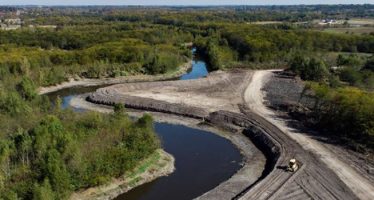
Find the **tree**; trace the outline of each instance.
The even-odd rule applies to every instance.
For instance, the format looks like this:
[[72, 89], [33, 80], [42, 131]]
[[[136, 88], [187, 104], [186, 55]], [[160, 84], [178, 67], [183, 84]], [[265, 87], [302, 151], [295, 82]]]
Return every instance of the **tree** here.
[[19, 128], [13, 137], [13, 143], [14, 143], [17, 150], [18, 157], [24, 167], [30, 164], [30, 155], [32, 152], [32, 139], [28, 132], [24, 130], [21, 128]]
[[357, 69], [360, 69], [362, 66], [362, 59], [356, 55], [351, 55], [347, 56], [340, 54], [337, 59], [337, 65], [340, 66], [348, 66], [353, 67]]
[[121, 114], [125, 113], [126, 109], [125, 111], [125, 107], [124, 104], [120, 103], [116, 104], [114, 106], [114, 113], [117, 114]]
[[324, 62], [323, 61], [316, 58], [308, 58], [303, 56], [297, 55], [289, 62], [290, 70], [291, 70], [301, 77], [303, 80], [320, 81], [326, 78], [328, 74], [328, 71]]
[[299, 55], [294, 56], [290, 62], [289, 61], [290, 70], [299, 75], [304, 71], [308, 63], [308, 61], [304, 56], [297, 54]]
[[45, 164], [45, 174], [51, 182], [52, 187], [54, 191], [56, 191], [57, 194], [59, 198], [63, 198], [67, 196], [71, 189], [70, 180], [70, 176], [63, 161], [60, 154], [57, 150], [53, 149], [51, 149], [46, 153]]
[[17, 89], [21, 96], [26, 100], [32, 100], [37, 96], [36, 87], [34, 83], [31, 79], [27, 77], [23, 77], [21, 81], [17, 86]]
[[320, 81], [327, 77], [328, 71], [324, 62], [315, 58], [312, 58], [309, 62], [302, 78], [306, 80]]
[[366, 63], [364, 68], [368, 70], [370, 70], [374, 72], [374, 56], [372, 56]]
[[139, 127], [148, 128], [146, 129], [151, 130], [153, 127], [153, 120], [152, 116], [148, 114], [144, 114], [142, 117], [137, 120], [137, 125], [141, 126]]
[[31, 110], [31, 108], [25, 103], [17, 92], [9, 92], [9, 93], [5, 95], [5, 97], [0, 98], [0, 110], [4, 111], [3, 112], [12, 116], [16, 116], [16, 115], [21, 113], [25, 114], [30, 112]]
[[10, 177], [11, 173], [10, 164], [11, 166], [10, 160], [11, 150], [9, 146], [9, 142], [4, 140], [0, 140], [0, 191], [6, 187], [6, 182]]
[[213, 41], [209, 41], [208, 44], [207, 49], [207, 53], [209, 61], [210, 66], [212, 69], [213, 70], [217, 70], [221, 68], [222, 66], [222, 62], [219, 53], [219, 49], [216, 44], [215, 45]]
[[347, 82], [351, 85], [358, 85], [362, 82], [362, 78], [360, 73], [352, 68], [348, 67], [347, 67], [339, 71], [339, 76], [341, 80]]
[[39, 185], [37, 182], [34, 186], [33, 191], [33, 200], [53, 200], [57, 199], [55, 197], [54, 191], [53, 191], [49, 181], [47, 177], [43, 182], [42, 185]]

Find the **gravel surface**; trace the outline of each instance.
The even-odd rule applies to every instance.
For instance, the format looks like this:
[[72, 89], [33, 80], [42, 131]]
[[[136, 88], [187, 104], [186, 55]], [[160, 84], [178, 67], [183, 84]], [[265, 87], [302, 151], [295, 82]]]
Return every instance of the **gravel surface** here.
[[[351, 164], [350, 159], [347, 159], [343, 156], [338, 156], [318, 140], [315, 139], [307, 133], [298, 131], [301, 131], [293, 128], [295, 127], [290, 127], [287, 119], [278, 117], [275, 112], [266, 107], [263, 103], [263, 93], [261, 90], [268, 79], [274, 81], [267, 84], [272, 84], [281, 85], [282, 82], [290, 83], [292, 80], [285, 81], [278, 81], [277, 73], [274, 74], [270, 71], [258, 71], [252, 76], [252, 81], [246, 92], [246, 101], [252, 109], [253, 111], [262, 116], [267, 120], [276, 126], [291, 138], [300, 144], [303, 148], [316, 156], [342, 180], [353, 192], [358, 198], [370, 200], [374, 198], [374, 183], [361, 174], [360, 171], [355, 169]], [[335, 186], [329, 185], [325, 181], [324, 188], [332, 188]], [[291, 101], [294, 95], [290, 95], [290, 99]], [[287, 88], [286, 91], [293, 91], [291, 90]], [[329, 177], [327, 173], [325, 178]], [[271, 90], [270, 93], [274, 93]], [[251, 105], [257, 105], [254, 107]], [[317, 164], [316, 162], [311, 164]], [[275, 95], [273, 94], [269, 96]]]
[[299, 79], [292, 76], [288, 75], [281, 71], [274, 71], [271, 79], [270, 79], [265, 83], [263, 88], [266, 92], [265, 96], [266, 104], [276, 109], [287, 110], [291, 109], [295, 107], [300, 106], [308, 108], [313, 108], [314, 104], [314, 99], [310, 97], [310, 93], [305, 93], [303, 96], [304, 87], [304, 83]]

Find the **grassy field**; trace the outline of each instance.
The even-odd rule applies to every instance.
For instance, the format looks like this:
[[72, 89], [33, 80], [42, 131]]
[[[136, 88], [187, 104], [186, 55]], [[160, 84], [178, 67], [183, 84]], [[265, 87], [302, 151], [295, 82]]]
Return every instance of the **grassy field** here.
[[250, 22], [247, 24], [252, 24], [263, 25], [272, 24], [276, 24], [285, 23], [281, 21], [258, 21], [256, 22]]
[[[317, 29], [326, 32], [334, 33], [353, 34], [367, 34], [374, 33], [374, 19], [372, 18], [351, 18], [353, 19], [345, 20], [337, 20], [332, 24], [330, 25], [321, 23], [321, 21], [319, 20], [313, 20], [312, 24], [317, 24], [319, 25]], [[344, 25], [346, 21], [348, 24]]]
[[348, 28], [326, 28], [322, 30], [325, 32], [336, 33], [353, 34], [367, 34], [374, 33], [374, 27], [350, 27]]
[[374, 19], [370, 18], [353, 18], [349, 20], [348, 19], [348, 24], [353, 25], [374, 25]]

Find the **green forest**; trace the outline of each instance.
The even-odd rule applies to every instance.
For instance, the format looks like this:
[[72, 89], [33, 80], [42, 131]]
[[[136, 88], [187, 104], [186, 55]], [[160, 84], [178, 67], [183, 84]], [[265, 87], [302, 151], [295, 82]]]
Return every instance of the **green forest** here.
[[[307, 24], [298, 25], [294, 22], [332, 17], [343, 19], [354, 17], [373, 18], [373, 5], [351, 6], [299, 6], [249, 7], [208, 8], [170, 8], [62, 7], [47, 9], [30, 8], [22, 15], [23, 27], [16, 30], [0, 30], [0, 199], [8, 200], [21, 199], [67, 199], [73, 191], [107, 183], [111, 178], [120, 176], [135, 167], [138, 162], [150, 155], [161, 145], [153, 129], [152, 116], [146, 115], [134, 122], [126, 115], [124, 106], [116, 105], [114, 114], [106, 115], [93, 112], [76, 113], [71, 110], [60, 110], [60, 100], [52, 102], [44, 95], [38, 95], [38, 87], [55, 85], [70, 79], [91, 78], [103, 78], [146, 74], [151, 75], [172, 73], [192, 58], [191, 51], [185, 44], [192, 42], [199, 52], [208, 61], [210, 70], [229, 70], [233, 68], [262, 69], [287, 69], [307, 82], [307, 89], [312, 91], [317, 103], [312, 111], [313, 125], [326, 133], [340, 138], [361, 151], [374, 150], [374, 56], [374, 34], [346, 34], [322, 32]], [[262, 25], [250, 22], [276, 20], [282, 23]], [[13, 12], [16, 8], [0, 7], [0, 11]], [[42, 28], [41, 25], [55, 25], [55, 28]]]

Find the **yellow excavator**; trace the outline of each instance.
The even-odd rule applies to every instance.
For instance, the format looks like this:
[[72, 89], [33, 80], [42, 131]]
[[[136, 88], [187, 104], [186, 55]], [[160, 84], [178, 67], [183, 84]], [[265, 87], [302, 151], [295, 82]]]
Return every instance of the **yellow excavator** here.
[[295, 172], [297, 171], [299, 167], [297, 162], [295, 158], [291, 158], [293, 159], [290, 159], [287, 169], [287, 171], [291, 172]]

